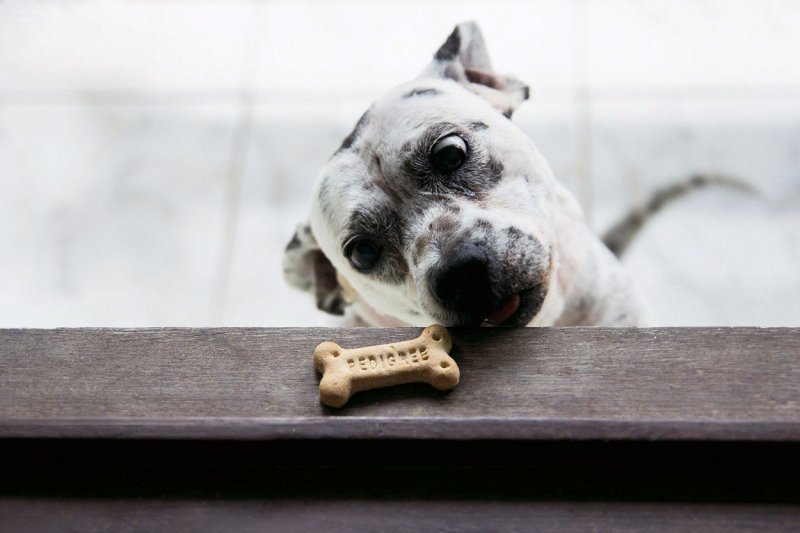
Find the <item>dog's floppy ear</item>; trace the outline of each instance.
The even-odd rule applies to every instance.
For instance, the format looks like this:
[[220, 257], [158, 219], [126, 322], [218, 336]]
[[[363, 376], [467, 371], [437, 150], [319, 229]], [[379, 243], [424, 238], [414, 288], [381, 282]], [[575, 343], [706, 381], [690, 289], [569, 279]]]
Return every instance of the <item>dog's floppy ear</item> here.
[[473, 92], [486, 99], [494, 107], [509, 118], [518, 106], [529, 97], [529, 87], [515, 78], [494, 73], [480, 30], [475, 22], [469, 21], [457, 25], [445, 42], [434, 55], [433, 61], [420, 77], [442, 77], [457, 81]]
[[286, 247], [283, 259], [283, 269], [285, 278], [290, 285], [303, 291], [311, 293], [315, 296], [317, 307], [326, 312], [337, 315], [343, 315], [346, 304], [342, 288], [337, 278], [337, 271], [319, 247], [309, 225], [301, 222]]

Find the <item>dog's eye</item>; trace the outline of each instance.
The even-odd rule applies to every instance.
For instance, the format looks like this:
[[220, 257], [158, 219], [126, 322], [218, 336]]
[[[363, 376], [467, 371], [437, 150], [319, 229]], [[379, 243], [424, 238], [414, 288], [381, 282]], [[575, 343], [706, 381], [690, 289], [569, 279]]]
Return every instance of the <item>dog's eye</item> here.
[[347, 245], [345, 252], [351, 263], [355, 269], [362, 272], [366, 272], [373, 269], [377, 265], [381, 255], [382, 247], [379, 242], [369, 238], [356, 238]]
[[464, 163], [467, 153], [467, 146], [464, 140], [457, 135], [453, 134], [441, 139], [434, 144], [430, 153], [430, 159], [435, 171], [440, 174], [449, 174], [455, 171]]

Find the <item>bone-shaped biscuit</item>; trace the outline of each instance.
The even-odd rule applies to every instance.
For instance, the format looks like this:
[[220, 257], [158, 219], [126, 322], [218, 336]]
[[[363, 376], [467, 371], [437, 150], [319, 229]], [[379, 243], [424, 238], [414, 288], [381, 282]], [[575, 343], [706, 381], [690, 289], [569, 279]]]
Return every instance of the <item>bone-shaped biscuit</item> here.
[[423, 330], [418, 338], [403, 342], [345, 350], [334, 342], [323, 342], [316, 347], [314, 354], [315, 367], [323, 375], [320, 385], [320, 399], [323, 404], [333, 407], [342, 407], [355, 392], [371, 389], [415, 382], [427, 383], [440, 390], [449, 390], [459, 384], [460, 372], [454, 360], [448, 355], [452, 342], [449, 332], [441, 325], [431, 325]]

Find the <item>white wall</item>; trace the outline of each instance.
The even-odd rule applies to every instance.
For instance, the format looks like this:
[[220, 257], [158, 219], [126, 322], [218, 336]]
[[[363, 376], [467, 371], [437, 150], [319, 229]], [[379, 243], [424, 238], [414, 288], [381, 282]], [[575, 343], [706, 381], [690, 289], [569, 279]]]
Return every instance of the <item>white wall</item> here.
[[386, 89], [415, 75], [459, 20], [474, 19], [481, 25], [497, 70], [514, 74], [532, 85], [532, 98], [514, 117], [533, 138], [558, 175], [579, 197], [598, 231], [658, 187], [698, 171], [729, 172], [748, 180], [765, 191], [766, 201], [720, 190], [705, 191], [667, 210], [647, 228], [625, 259], [665, 325], [800, 325], [800, 3], [789, 1], [707, 1], [563, 0], [474, 2], [146, 1], [125, 2], [0, 2], [0, 326], [289, 325], [335, 324], [335, 320], [315, 311], [312, 301], [284, 286], [280, 273], [281, 250], [305, 208], [313, 177], [373, 98]]

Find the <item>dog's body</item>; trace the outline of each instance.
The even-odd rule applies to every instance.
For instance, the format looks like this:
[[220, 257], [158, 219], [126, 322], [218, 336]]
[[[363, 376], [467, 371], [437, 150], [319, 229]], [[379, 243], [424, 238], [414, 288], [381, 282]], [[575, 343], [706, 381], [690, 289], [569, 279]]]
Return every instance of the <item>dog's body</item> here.
[[288, 244], [283, 266], [289, 283], [316, 294], [319, 309], [349, 316], [369, 325], [425, 325], [436, 322], [449, 326], [490, 324], [507, 326], [588, 325], [647, 325], [650, 311], [613, 253], [588, 229], [577, 201], [553, 176], [551, 170], [530, 139], [509, 120], [512, 111], [528, 97], [528, 89], [518, 81], [493, 74], [479, 31], [473, 23], [464, 23], [457, 27], [419, 78], [394, 89], [373, 104], [320, 174], [313, 196], [310, 216]]

